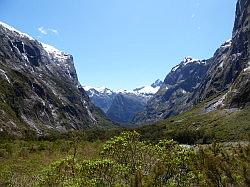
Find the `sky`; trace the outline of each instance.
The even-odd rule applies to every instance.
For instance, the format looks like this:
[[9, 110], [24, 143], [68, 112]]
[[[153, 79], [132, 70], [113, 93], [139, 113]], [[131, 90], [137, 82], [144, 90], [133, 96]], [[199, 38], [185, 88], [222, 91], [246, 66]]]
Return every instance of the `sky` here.
[[80, 83], [86, 85], [97, 87], [104, 86], [115, 90], [120, 89], [126, 89], [130, 90], [145, 85], [149, 85], [157, 79], [163, 80], [172, 67], [179, 63], [186, 56], [192, 56], [193, 58], [204, 59], [210, 58], [218, 47], [225, 41], [231, 38], [232, 31], [235, 15], [235, 10], [236, 0], [24, 0], [0, 0], [0, 20], [33, 37], [40, 41], [44, 42], [73, 55], [75, 65]]

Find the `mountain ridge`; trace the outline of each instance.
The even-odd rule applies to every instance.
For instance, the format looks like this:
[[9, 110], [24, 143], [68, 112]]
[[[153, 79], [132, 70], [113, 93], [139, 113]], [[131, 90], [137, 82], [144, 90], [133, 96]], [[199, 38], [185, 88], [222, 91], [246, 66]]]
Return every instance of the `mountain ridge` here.
[[[175, 66], [166, 77], [161, 87], [155, 96], [150, 99], [144, 111], [135, 116], [133, 120], [134, 124], [141, 124], [143, 123], [150, 124], [169, 117], [170, 116], [179, 114], [190, 109], [200, 102], [208, 98], [221, 93], [227, 92], [216, 101], [218, 102], [214, 110], [221, 107], [227, 108], [248, 106], [250, 102], [250, 75], [249, 71], [250, 57], [249, 47], [250, 31], [250, 18], [249, 14], [250, 8], [250, 3], [246, 0], [237, 1], [236, 10], [235, 22], [232, 34], [232, 39], [225, 42], [218, 48], [210, 59], [204, 60], [193, 60], [192, 58], [188, 57], [181, 61], [179, 65]], [[196, 72], [195, 76], [191, 75]]]
[[42, 43], [4, 23], [0, 22], [0, 42], [1, 46], [0, 51], [0, 75], [1, 79], [0, 90], [0, 109], [1, 113], [0, 122], [1, 133], [14, 134], [18, 136], [23, 136], [26, 132], [31, 131], [38, 135], [44, 135], [52, 131], [67, 132], [67, 131], [106, 126], [112, 127], [112, 123], [107, 119], [102, 112], [91, 103], [86, 93], [80, 84], [77, 77], [72, 55], [62, 52], [51, 46]]

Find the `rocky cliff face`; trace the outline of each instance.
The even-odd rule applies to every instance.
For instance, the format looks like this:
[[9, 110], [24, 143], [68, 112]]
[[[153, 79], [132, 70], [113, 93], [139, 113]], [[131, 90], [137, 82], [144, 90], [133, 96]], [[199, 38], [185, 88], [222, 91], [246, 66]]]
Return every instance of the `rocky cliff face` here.
[[236, 13], [236, 18], [234, 26], [232, 42], [232, 48], [231, 55], [237, 58], [237, 60], [240, 65], [240, 71], [239, 76], [235, 78], [234, 84], [231, 86], [229, 91], [225, 100], [225, 104], [229, 107], [242, 107], [250, 105], [250, 41], [250, 0], [241, 0], [237, 2]]
[[144, 111], [135, 116], [133, 120], [134, 122], [147, 123], [151, 123], [160, 119], [168, 117], [172, 115], [175, 115], [183, 111], [187, 108], [188, 104], [188, 99], [194, 91], [199, 86], [205, 75], [210, 65], [210, 62], [205, 60], [197, 60], [190, 57], [186, 57], [181, 63], [174, 67], [171, 71], [166, 77], [162, 85], [157, 93], [148, 102]]
[[0, 114], [0, 131], [21, 136], [27, 131], [31, 130], [35, 131], [37, 135], [42, 135], [52, 130], [63, 132], [80, 129], [95, 127], [110, 124], [105, 118], [101, 111], [92, 104], [84, 90], [79, 83], [77, 77], [73, 62], [73, 56], [62, 52], [49, 45], [43, 44], [3, 23], [0, 23]]
[[[213, 57], [207, 60], [197, 61], [198, 63], [191, 59], [186, 59], [177, 66], [173, 68], [171, 72], [167, 75], [162, 86], [155, 96], [149, 101], [144, 111], [136, 116], [133, 121], [136, 123], [151, 123], [161, 119], [167, 118], [171, 115], [175, 115], [180, 113], [189, 109], [194, 105], [201, 101], [212, 96], [221, 95], [213, 102], [207, 105], [214, 105], [206, 108], [213, 108], [213, 110], [220, 108], [244, 107], [250, 104], [250, 63], [249, 51], [250, 7], [250, 2], [247, 0], [240, 0], [237, 2], [235, 22], [232, 37], [232, 39], [224, 43], [215, 53]], [[184, 63], [189, 60], [193, 63]]]
[[234, 27], [232, 35], [232, 39], [224, 44], [216, 51], [214, 55], [210, 60], [212, 61], [212, 65], [208, 71], [202, 83], [190, 100], [195, 103], [209, 97], [223, 92], [222, 97], [218, 99], [220, 100], [220, 105], [217, 107], [236, 108], [245, 107], [243, 106], [249, 105], [250, 99], [250, 85], [249, 87], [250, 80], [250, 76], [249, 67], [250, 63], [249, 48], [249, 32], [250, 26], [249, 22], [250, 18], [249, 14], [250, 12], [250, 2], [245, 0], [241, 0], [237, 2], [236, 9], [236, 14]]

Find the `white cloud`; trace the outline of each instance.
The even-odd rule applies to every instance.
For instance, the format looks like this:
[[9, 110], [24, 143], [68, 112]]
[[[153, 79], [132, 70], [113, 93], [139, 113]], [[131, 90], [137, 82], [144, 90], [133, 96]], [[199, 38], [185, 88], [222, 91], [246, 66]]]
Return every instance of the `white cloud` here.
[[48, 33], [47, 30], [42, 27], [39, 27], [38, 29], [40, 33], [44, 34], [45, 35], [49, 34]]
[[192, 16], [192, 19], [195, 18], [195, 14], [192, 14], [191, 18]]
[[57, 30], [55, 29], [53, 29], [49, 28], [48, 31], [50, 31], [55, 34], [59, 34]]
[[41, 34], [45, 35], [50, 34], [54, 34], [58, 35], [59, 34], [58, 30], [51, 28], [45, 28], [41, 26], [41, 27], [38, 28], [38, 30]]

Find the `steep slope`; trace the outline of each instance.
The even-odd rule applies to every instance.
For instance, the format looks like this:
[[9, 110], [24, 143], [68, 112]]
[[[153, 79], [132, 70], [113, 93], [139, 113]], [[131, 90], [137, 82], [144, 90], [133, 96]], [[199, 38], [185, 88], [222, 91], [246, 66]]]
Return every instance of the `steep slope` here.
[[237, 2], [236, 17], [233, 33], [233, 39], [232, 50], [231, 55], [237, 56], [237, 59], [242, 66], [240, 66], [240, 72], [239, 76], [235, 79], [234, 83], [230, 88], [229, 92], [227, 93], [227, 97], [225, 101], [225, 104], [230, 107], [244, 107], [250, 105], [250, 41], [250, 0], [242, 0]]
[[73, 57], [54, 48], [54, 47], [41, 43], [27, 35], [20, 32], [9, 26], [4, 23], [0, 22], [0, 114], [0, 129], [1, 133], [8, 133], [13, 135], [22, 136], [27, 132], [33, 131], [40, 136], [52, 130], [57, 131], [64, 132], [68, 131], [94, 127], [104, 127], [112, 124], [104, 117], [103, 113], [90, 102], [89, 98], [79, 83], [77, 77], [73, 62]]
[[152, 99], [149, 100], [144, 111], [135, 116], [133, 120], [134, 122], [145, 123], [151, 123], [158, 120], [177, 114], [183, 111], [188, 107], [187, 103], [189, 97], [193, 92], [200, 84], [205, 75], [206, 72], [209, 67], [210, 62], [203, 60], [197, 60], [190, 57], [186, 57], [180, 64], [174, 67], [171, 71], [166, 77], [162, 85], [159, 90]]
[[[250, 16], [250, 2], [246, 0], [240, 0], [237, 2], [235, 23], [232, 38], [223, 44], [215, 53], [213, 57], [207, 60], [199, 61], [204, 63], [203, 69], [201, 65], [192, 67], [191, 71], [197, 74], [190, 78], [190, 74], [182, 74], [178, 75], [174, 70], [179, 70], [181, 72], [185, 72], [185, 60], [179, 65], [173, 68], [171, 72], [166, 77], [163, 85], [156, 95], [149, 101], [144, 111], [136, 116], [133, 121], [136, 123], [150, 123], [169, 117], [169, 116], [178, 114], [191, 108], [191, 107], [207, 98], [224, 93], [221, 97], [211, 103], [206, 107], [215, 110], [219, 108], [223, 108], [245, 107], [249, 105], [250, 101], [250, 75], [249, 66], [250, 62], [249, 51], [249, 31], [250, 27], [249, 22]], [[181, 78], [181, 82], [177, 80]], [[184, 88], [185, 85], [186, 91]]]
[[213, 64], [209, 70], [205, 78], [192, 99], [199, 100], [206, 98], [224, 91], [228, 92], [223, 97], [223, 103], [228, 107], [244, 107], [245, 105], [249, 105], [250, 99], [249, 85], [250, 79], [249, 65], [250, 63], [249, 41], [250, 17], [249, 15], [250, 11], [250, 1], [242, 0], [237, 2], [235, 23], [231, 40], [226, 43], [222, 47], [217, 50], [213, 58], [212, 57]]

